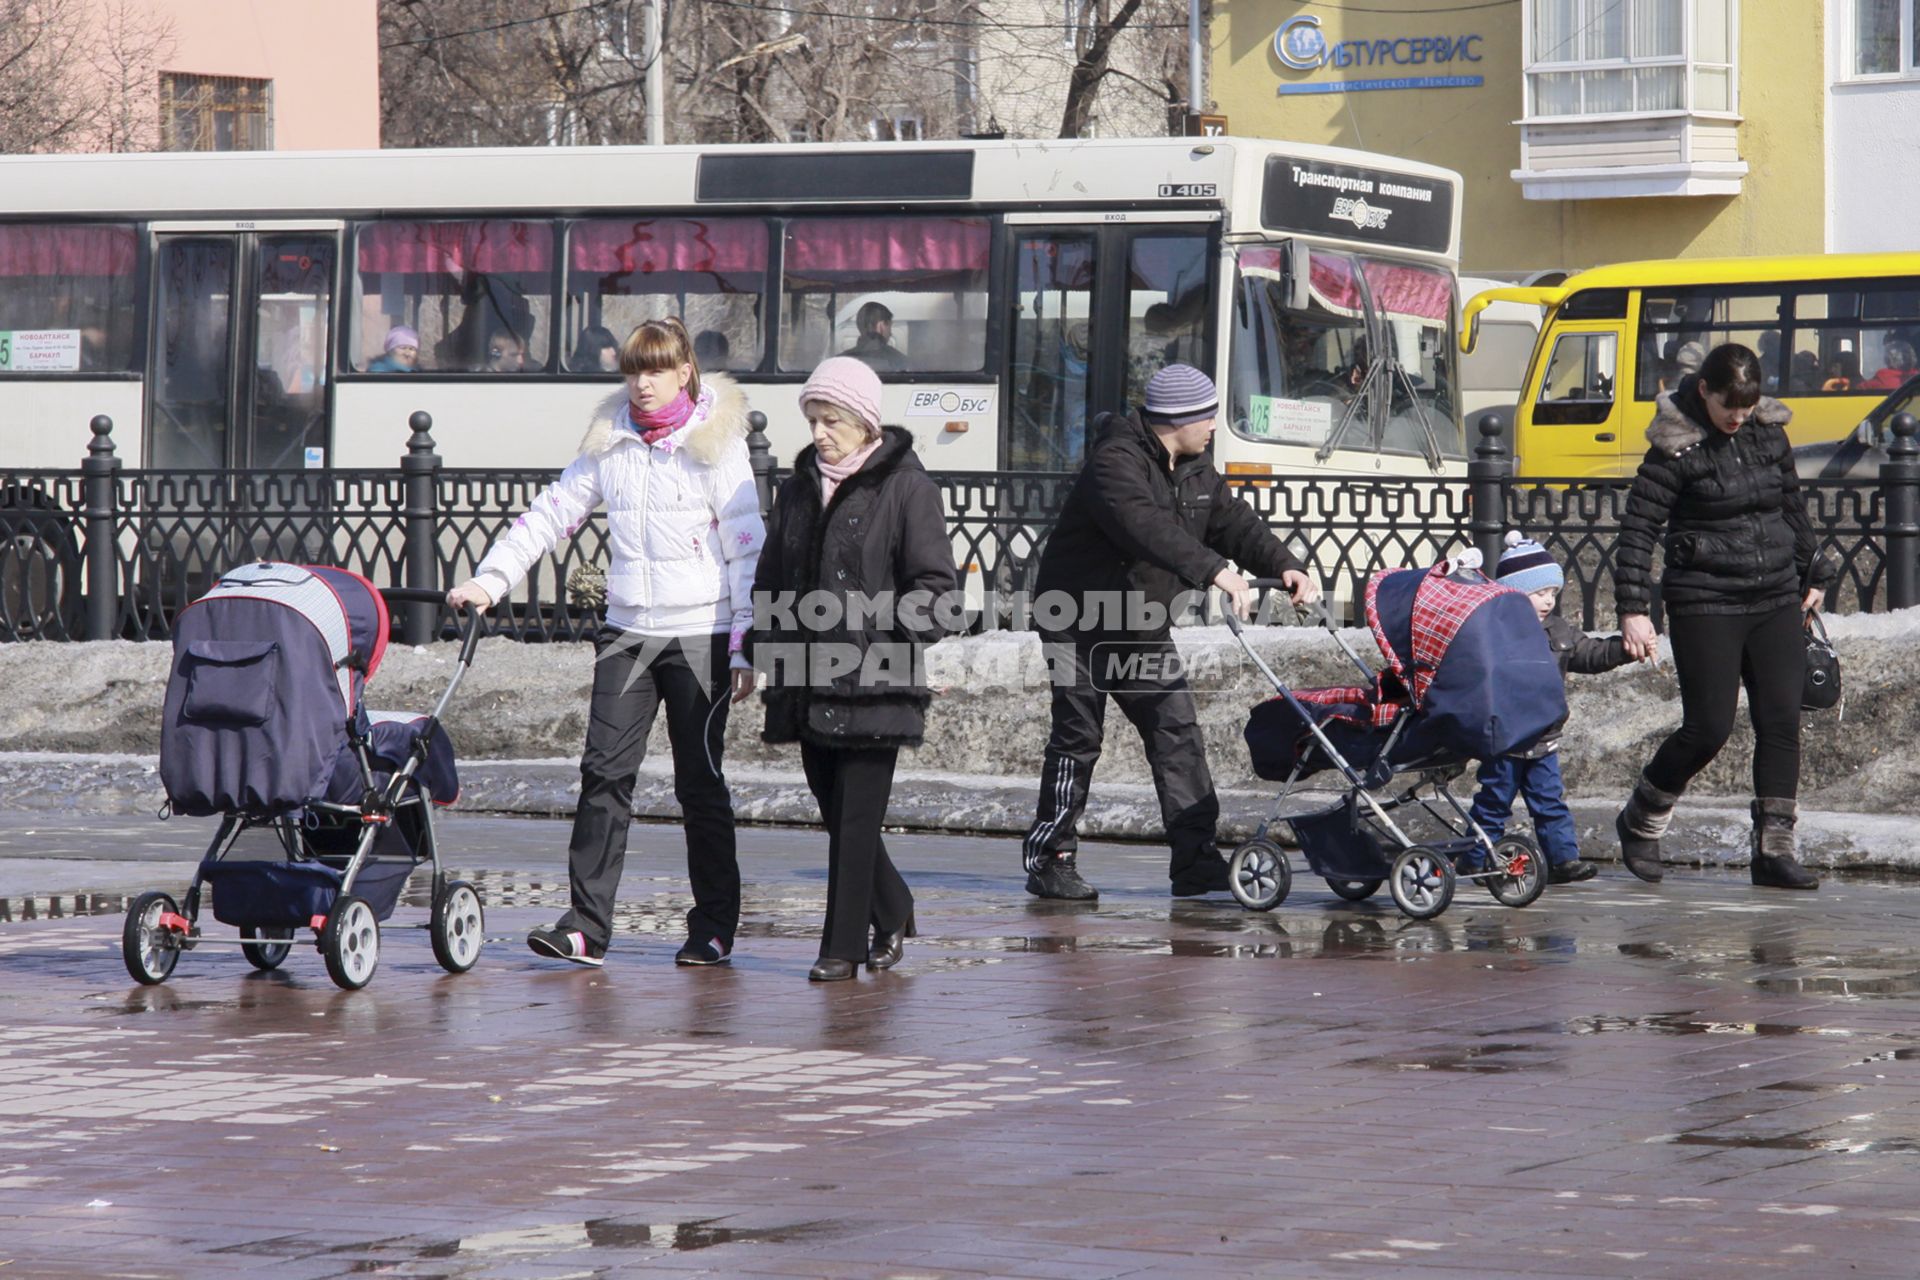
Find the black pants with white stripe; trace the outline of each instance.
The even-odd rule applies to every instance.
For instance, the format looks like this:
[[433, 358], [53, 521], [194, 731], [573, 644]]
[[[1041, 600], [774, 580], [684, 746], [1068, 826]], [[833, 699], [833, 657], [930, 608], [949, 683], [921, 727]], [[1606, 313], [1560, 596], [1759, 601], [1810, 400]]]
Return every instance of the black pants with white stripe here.
[[1166, 837], [1172, 849], [1170, 878], [1205, 859], [1217, 857], [1215, 839], [1219, 810], [1192, 694], [1171, 639], [1131, 640], [1123, 636], [1044, 633], [1043, 649], [1052, 679], [1052, 728], [1044, 759], [1036, 816], [1022, 847], [1028, 870], [1043, 868], [1046, 858], [1073, 853], [1077, 848], [1076, 825], [1085, 807], [1092, 773], [1102, 751], [1105, 713], [1109, 694], [1139, 732], [1160, 803]]

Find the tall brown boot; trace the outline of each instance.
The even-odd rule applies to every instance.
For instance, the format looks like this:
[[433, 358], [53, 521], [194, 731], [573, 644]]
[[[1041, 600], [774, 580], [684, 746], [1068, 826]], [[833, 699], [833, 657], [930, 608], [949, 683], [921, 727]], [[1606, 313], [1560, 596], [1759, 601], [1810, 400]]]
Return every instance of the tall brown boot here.
[[1622, 861], [1630, 872], [1644, 881], [1657, 884], [1663, 877], [1661, 841], [1667, 831], [1679, 796], [1657, 788], [1643, 775], [1638, 778], [1627, 803], [1616, 819], [1616, 831], [1621, 843]]
[[1802, 865], [1795, 856], [1795, 832], [1797, 805], [1793, 799], [1759, 798], [1752, 803], [1752, 838], [1751, 879], [1755, 886], [1816, 891], [1820, 882], [1817, 875]]

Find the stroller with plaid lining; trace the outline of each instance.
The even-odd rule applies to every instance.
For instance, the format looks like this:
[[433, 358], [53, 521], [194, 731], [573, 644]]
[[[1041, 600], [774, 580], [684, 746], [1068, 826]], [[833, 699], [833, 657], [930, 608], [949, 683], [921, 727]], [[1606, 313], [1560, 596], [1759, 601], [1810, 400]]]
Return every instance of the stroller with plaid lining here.
[[[1448, 908], [1460, 879], [1478, 880], [1504, 905], [1521, 908], [1537, 900], [1548, 882], [1546, 861], [1531, 837], [1510, 834], [1492, 841], [1448, 786], [1471, 762], [1526, 748], [1565, 715], [1564, 685], [1527, 596], [1493, 583], [1478, 571], [1479, 555], [1471, 551], [1427, 569], [1389, 570], [1372, 575], [1365, 592], [1366, 623], [1386, 662], [1375, 673], [1325, 619], [1329, 632], [1365, 677], [1362, 686], [1291, 690], [1251, 646], [1239, 621], [1228, 614], [1228, 625], [1279, 695], [1252, 708], [1244, 733], [1258, 777], [1285, 783], [1270, 817], [1230, 858], [1230, 892], [1249, 910], [1269, 911], [1286, 899], [1293, 876], [1288, 854], [1270, 833], [1277, 826], [1289, 827], [1310, 868], [1343, 900], [1364, 901], [1386, 883], [1399, 910], [1415, 919], [1433, 918]], [[1287, 801], [1302, 780], [1331, 768], [1346, 784], [1338, 800], [1321, 808], [1281, 816]], [[1435, 834], [1415, 840], [1408, 817], [1417, 813]]]
[[[447, 877], [438, 852], [432, 809], [455, 801], [459, 788], [456, 758], [442, 718], [473, 658], [480, 631], [473, 613], [465, 616], [461, 649], [438, 705], [428, 714], [368, 711], [361, 697], [384, 657], [393, 604], [445, 607], [443, 592], [380, 587], [342, 568], [262, 562], [233, 569], [174, 619], [174, 663], [162, 716], [160, 772], [169, 800], [161, 816], [218, 817], [219, 825], [183, 896], [150, 890], [133, 899], [123, 925], [122, 956], [131, 977], [145, 985], [166, 981], [183, 953], [203, 946], [236, 945], [254, 969], [274, 970], [290, 955], [299, 928], [310, 928], [333, 982], [348, 990], [364, 987], [379, 964], [381, 932], [415, 868], [432, 868], [429, 932], [435, 957], [447, 972], [464, 973], [476, 963], [483, 941], [483, 907], [473, 885]], [[199, 920], [207, 888], [214, 920], [237, 928], [238, 939], [202, 935]], [[272, 832], [275, 849], [241, 848], [243, 835], [256, 830]]]

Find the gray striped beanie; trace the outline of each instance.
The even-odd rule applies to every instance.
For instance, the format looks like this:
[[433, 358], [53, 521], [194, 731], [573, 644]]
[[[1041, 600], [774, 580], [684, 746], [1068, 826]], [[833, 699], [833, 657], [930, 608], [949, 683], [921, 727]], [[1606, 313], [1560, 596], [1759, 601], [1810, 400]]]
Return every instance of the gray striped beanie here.
[[1497, 578], [1499, 585], [1527, 593], [1546, 588], [1561, 588], [1564, 584], [1564, 571], [1552, 554], [1539, 543], [1525, 538], [1518, 530], [1510, 530], [1505, 536], [1505, 547], [1498, 561]]
[[1196, 367], [1182, 363], [1174, 363], [1163, 367], [1152, 376], [1147, 385], [1142, 410], [1144, 418], [1152, 425], [1166, 427], [1181, 427], [1216, 416], [1218, 409], [1218, 394], [1214, 382]]

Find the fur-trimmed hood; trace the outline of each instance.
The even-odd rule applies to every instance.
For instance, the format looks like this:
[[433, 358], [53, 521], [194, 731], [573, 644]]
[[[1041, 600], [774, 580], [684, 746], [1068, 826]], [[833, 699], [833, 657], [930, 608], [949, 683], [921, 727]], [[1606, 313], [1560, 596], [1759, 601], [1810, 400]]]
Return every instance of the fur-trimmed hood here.
[[[718, 462], [733, 441], [746, 439], [748, 404], [744, 392], [725, 374], [701, 373], [701, 394], [690, 422], [672, 437], [694, 460], [710, 465]], [[622, 423], [629, 397], [623, 386], [595, 407], [579, 451], [584, 455], [604, 455], [623, 443], [643, 444], [639, 437]]]
[[[1645, 433], [1649, 443], [1669, 457], [1676, 457], [1705, 440], [1709, 429], [1700, 419], [1705, 418], [1706, 410], [1698, 395], [1698, 375], [1688, 375], [1672, 392], [1663, 392], [1657, 397], [1655, 418]], [[1774, 397], [1762, 395], [1748, 421], [1784, 429], [1792, 417], [1792, 410]]]

